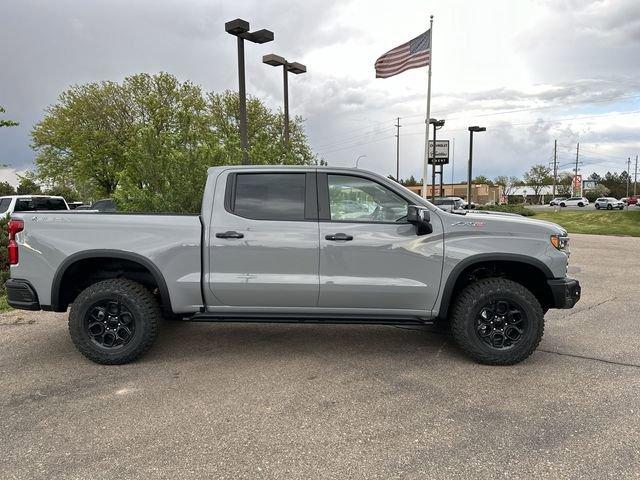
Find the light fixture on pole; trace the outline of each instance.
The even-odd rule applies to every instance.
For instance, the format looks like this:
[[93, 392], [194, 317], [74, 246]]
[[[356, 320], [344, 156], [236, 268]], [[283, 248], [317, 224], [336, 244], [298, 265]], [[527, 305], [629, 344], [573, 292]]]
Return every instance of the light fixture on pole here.
[[473, 136], [474, 132], [482, 132], [486, 131], [486, 127], [470, 126], [468, 129], [470, 133], [470, 142], [469, 153], [468, 172], [467, 195], [467, 208], [470, 209], [472, 204], [472, 171], [473, 149]]
[[358, 164], [360, 159], [363, 158], [367, 158], [367, 155], [362, 155], [358, 156], [355, 163], [355, 167], [358, 168]]
[[244, 40], [248, 40], [254, 43], [260, 44], [272, 41], [275, 38], [273, 32], [263, 29], [253, 32], [249, 32], [249, 23], [241, 19], [236, 19], [225, 23], [225, 31], [228, 33], [237, 37], [238, 61], [239, 89], [240, 117], [240, 134], [242, 154], [242, 164], [249, 164], [247, 122], [246, 99], [245, 71], [244, 50]]
[[297, 62], [289, 62], [282, 57], [274, 54], [263, 55], [263, 63], [273, 66], [283, 66], [284, 98], [284, 138], [285, 144], [288, 148], [289, 142], [289, 113], [288, 90], [288, 73], [299, 74], [306, 73], [306, 66]]
[[[442, 128], [445, 123], [445, 119], [439, 120], [431, 118], [428, 123], [433, 126], [433, 145], [432, 172], [432, 201], [435, 201], [435, 180], [436, 158], [436, 145], [437, 147], [436, 138], [436, 131]], [[439, 174], [442, 176], [442, 169]]]

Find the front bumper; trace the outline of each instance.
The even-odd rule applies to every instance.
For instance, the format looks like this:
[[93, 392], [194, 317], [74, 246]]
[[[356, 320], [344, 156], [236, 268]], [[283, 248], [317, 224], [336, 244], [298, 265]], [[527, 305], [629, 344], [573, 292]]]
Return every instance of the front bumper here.
[[40, 310], [41, 308], [36, 291], [28, 281], [24, 280], [10, 278], [5, 285], [7, 293], [7, 301], [10, 306], [17, 309], [30, 310]]
[[553, 279], [547, 280], [549, 286], [552, 294], [553, 304], [549, 308], [566, 309], [571, 309], [580, 300], [581, 292], [581, 288], [578, 280], [566, 277], [565, 278]]

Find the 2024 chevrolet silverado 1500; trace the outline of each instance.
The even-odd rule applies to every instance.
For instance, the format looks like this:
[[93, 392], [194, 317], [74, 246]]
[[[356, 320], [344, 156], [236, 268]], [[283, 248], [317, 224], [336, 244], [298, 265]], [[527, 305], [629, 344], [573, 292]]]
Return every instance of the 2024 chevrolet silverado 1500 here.
[[542, 339], [545, 311], [550, 308], [572, 308], [580, 296], [579, 282], [566, 276], [569, 252], [567, 232], [555, 224], [514, 216], [477, 213], [457, 214], [445, 212], [387, 178], [361, 170], [320, 167], [217, 167], [209, 169], [200, 215], [146, 215], [107, 213], [14, 212], [9, 225], [11, 278], [6, 284], [9, 304], [18, 309], [65, 311], [70, 307], [69, 330], [73, 341], [83, 355], [98, 363], [119, 364], [132, 361], [149, 349], [156, 336], [161, 316], [201, 321], [220, 321], [415, 324], [449, 323], [455, 340], [474, 360], [489, 364], [513, 364], [529, 356]]

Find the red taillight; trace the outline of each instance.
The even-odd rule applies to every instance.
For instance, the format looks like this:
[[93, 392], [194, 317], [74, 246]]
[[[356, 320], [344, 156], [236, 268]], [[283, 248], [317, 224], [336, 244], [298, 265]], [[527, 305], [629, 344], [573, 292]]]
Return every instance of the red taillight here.
[[19, 259], [18, 246], [15, 240], [15, 235], [20, 232], [24, 230], [24, 224], [23, 220], [17, 219], [13, 219], [8, 222], [8, 232], [9, 236], [8, 249], [8, 262], [10, 265], [14, 265], [18, 264]]

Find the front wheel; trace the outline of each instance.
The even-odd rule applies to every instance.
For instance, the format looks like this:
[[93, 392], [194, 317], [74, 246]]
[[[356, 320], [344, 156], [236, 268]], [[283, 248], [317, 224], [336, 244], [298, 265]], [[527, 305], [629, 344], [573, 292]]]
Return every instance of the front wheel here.
[[157, 335], [158, 323], [161, 316], [158, 303], [150, 291], [140, 284], [126, 279], [110, 279], [93, 284], [80, 293], [73, 303], [69, 316], [69, 330], [74, 344], [84, 356], [99, 364], [123, 364], [133, 361], [145, 353], [151, 346]]
[[607, 210], [612, 210], [613, 209], [612, 205], [607, 205]]
[[579, 204], [578, 202], [578, 207], [584, 207], [584, 205], [581, 201]]
[[566, 208], [566, 204], [564, 203], [560, 203], [560, 207], [564, 208], [565, 206]]
[[530, 291], [517, 282], [500, 278], [490, 278], [481, 280], [466, 287], [456, 300], [451, 317], [451, 328], [453, 336], [460, 348], [477, 362], [492, 365], [512, 365], [526, 359], [537, 347], [542, 337], [544, 329], [544, 315], [540, 303]]

